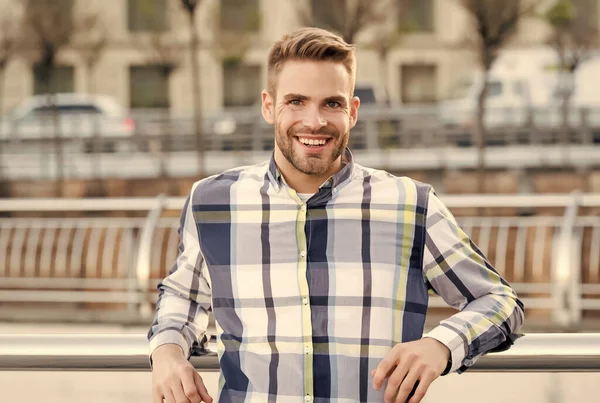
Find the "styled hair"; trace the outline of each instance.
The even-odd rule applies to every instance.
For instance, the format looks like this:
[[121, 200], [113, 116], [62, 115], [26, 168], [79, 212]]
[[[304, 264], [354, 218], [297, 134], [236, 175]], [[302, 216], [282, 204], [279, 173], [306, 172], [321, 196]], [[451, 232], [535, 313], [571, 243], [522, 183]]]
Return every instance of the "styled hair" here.
[[286, 62], [291, 60], [302, 61], [327, 61], [343, 64], [351, 78], [351, 94], [353, 93], [355, 82], [355, 46], [347, 43], [339, 36], [323, 29], [315, 28], [302, 28], [286, 34], [273, 44], [269, 52], [268, 59], [268, 90], [272, 97], [275, 97], [277, 84], [278, 75]]

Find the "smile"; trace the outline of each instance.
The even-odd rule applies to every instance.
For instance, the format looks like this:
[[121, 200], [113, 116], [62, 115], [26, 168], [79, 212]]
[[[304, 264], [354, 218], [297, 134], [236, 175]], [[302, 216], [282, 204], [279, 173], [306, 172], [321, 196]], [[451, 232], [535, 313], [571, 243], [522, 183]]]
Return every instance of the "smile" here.
[[319, 149], [324, 147], [330, 139], [326, 138], [320, 138], [300, 137], [296, 137], [296, 140], [300, 143], [308, 148], [315, 149]]

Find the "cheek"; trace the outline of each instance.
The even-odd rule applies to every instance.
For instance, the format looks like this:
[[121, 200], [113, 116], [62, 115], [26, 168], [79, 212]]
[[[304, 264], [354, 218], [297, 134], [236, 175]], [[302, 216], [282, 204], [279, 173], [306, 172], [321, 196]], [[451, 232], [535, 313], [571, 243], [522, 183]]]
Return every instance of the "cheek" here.
[[293, 126], [295, 121], [294, 118], [293, 114], [290, 114], [288, 110], [286, 112], [278, 114], [275, 120], [275, 124], [278, 130], [279, 133], [280, 131], [283, 135], [284, 134], [289, 130], [289, 128]]
[[342, 117], [337, 117], [334, 119], [330, 120], [330, 122], [341, 135], [343, 135], [348, 132], [350, 128], [350, 124], [349, 119], [346, 115]]

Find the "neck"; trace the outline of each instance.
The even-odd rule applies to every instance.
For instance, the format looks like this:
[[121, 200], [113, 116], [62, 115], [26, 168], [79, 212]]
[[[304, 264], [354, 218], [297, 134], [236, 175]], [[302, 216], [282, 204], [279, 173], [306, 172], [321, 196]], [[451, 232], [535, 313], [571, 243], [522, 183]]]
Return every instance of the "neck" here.
[[284, 177], [287, 184], [298, 193], [307, 193], [312, 194], [317, 193], [321, 185], [328, 179], [342, 169], [342, 157], [340, 156], [332, 165], [328, 171], [321, 175], [311, 175], [303, 173], [294, 167], [284, 156], [281, 152], [278, 147], [275, 147], [275, 153], [274, 158], [281, 175]]

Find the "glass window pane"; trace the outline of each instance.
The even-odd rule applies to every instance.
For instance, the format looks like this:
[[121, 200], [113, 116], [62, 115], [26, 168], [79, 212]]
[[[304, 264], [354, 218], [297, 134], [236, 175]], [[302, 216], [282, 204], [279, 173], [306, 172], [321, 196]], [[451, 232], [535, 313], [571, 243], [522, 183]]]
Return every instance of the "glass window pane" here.
[[260, 92], [261, 88], [260, 75], [261, 70], [260, 66], [238, 64], [234, 65], [223, 65], [223, 79], [224, 107], [231, 107], [250, 106], [260, 102]]
[[407, 104], [414, 103], [431, 103], [437, 101], [437, 65], [417, 64], [419, 65], [401, 65], [401, 96], [402, 102]]
[[[33, 66], [34, 86], [34, 95], [52, 93], [70, 93], [74, 92], [74, 68], [71, 66], [55, 66], [51, 72], [47, 72], [42, 69], [39, 64]], [[45, 76], [49, 73], [50, 74], [49, 78]]]
[[144, 66], [130, 66], [130, 104], [131, 108], [167, 108], [170, 106], [169, 97], [169, 78], [164, 72], [161, 66], [146, 65]]
[[260, 29], [260, 7], [259, 0], [221, 0], [220, 15], [221, 28], [226, 31], [244, 31], [255, 32]]
[[434, 0], [419, 0], [417, 1], [411, 1], [408, 6], [402, 7], [403, 1], [400, 2], [399, 9], [401, 14], [400, 19], [407, 27], [409, 31], [424, 32], [434, 32], [434, 18]]
[[333, 30], [339, 33], [343, 32], [346, 24], [347, 14], [347, 4], [346, 0], [311, 0], [312, 25], [316, 27]]
[[163, 31], [168, 29], [168, 17], [166, 0], [128, 0], [128, 26], [129, 30], [134, 32], [139, 31]]

